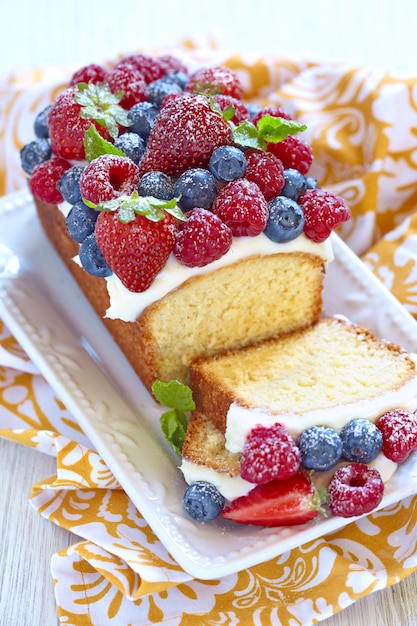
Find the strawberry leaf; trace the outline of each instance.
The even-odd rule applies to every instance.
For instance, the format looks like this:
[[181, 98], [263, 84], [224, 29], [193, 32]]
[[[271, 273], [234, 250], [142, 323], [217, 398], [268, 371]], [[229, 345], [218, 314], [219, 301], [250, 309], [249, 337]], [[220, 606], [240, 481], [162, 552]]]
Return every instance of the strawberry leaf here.
[[195, 404], [192, 398], [192, 392], [190, 388], [180, 382], [173, 380], [167, 383], [156, 380], [152, 387], [152, 391], [156, 399], [163, 405], [171, 408], [171, 410], [164, 412], [160, 418], [160, 423], [163, 434], [167, 440], [180, 457], [187, 428], [186, 412], [194, 410]]
[[126, 156], [124, 152], [115, 147], [112, 143], [103, 138], [97, 131], [93, 123], [84, 135], [84, 144], [86, 159], [90, 162], [96, 158], [104, 154], [113, 154], [122, 156]]
[[116, 138], [119, 133], [119, 125], [127, 127], [131, 124], [126, 111], [119, 105], [122, 95], [121, 93], [113, 94], [107, 84], [80, 83], [74, 90], [74, 96], [77, 103], [81, 106], [80, 115], [83, 119], [92, 119], [101, 125], [106, 127], [111, 137]]

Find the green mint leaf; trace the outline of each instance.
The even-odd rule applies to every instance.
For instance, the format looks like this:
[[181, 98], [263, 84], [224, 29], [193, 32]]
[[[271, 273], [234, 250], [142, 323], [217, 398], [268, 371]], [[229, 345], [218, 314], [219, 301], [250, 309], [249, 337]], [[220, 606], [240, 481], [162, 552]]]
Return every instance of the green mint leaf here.
[[192, 392], [190, 388], [179, 381], [173, 380], [167, 383], [157, 380], [156, 380], [152, 386], [152, 391], [156, 399], [163, 405], [168, 407], [177, 409], [180, 411], [191, 411], [195, 409], [195, 404], [192, 398]]
[[266, 144], [265, 140], [261, 137], [257, 128], [254, 124], [247, 120], [232, 128], [233, 139], [236, 144], [243, 147], [251, 148], [259, 150], [266, 150]]
[[232, 119], [236, 112], [234, 106], [230, 104], [223, 110], [222, 114], [223, 118], [225, 121], [229, 121]]
[[173, 448], [178, 455], [181, 456], [184, 441], [187, 428], [187, 422], [184, 413], [183, 413], [175, 409], [173, 409], [162, 414], [160, 418], [160, 424], [163, 435]]
[[103, 138], [98, 132], [93, 123], [84, 135], [84, 144], [86, 159], [90, 162], [96, 158], [104, 154], [113, 154], [121, 156], [126, 156], [124, 152], [115, 147], [112, 143]]
[[299, 123], [293, 120], [288, 120], [283, 118], [270, 116], [271, 115], [264, 115], [258, 122], [257, 127], [261, 138], [267, 142], [272, 142], [276, 143], [284, 140], [287, 136], [296, 134], [297, 133], [306, 130], [307, 126]]
[[123, 223], [129, 223], [135, 219], [135, 214], [143, 216], [153, 222], [158, 222], [164, 219], [165, 211], [169, 213], [178, 219], [186, 221], [186, 217], [179, 207], [175, 198], [167, 201], [149, 196], [140, 196], [136, 190], [130, 195], [123, 195], [108, 201], [100, 202], [97, 206], [85, 201], [85, 203], [99, 211], [118, 211], [119, 220]]

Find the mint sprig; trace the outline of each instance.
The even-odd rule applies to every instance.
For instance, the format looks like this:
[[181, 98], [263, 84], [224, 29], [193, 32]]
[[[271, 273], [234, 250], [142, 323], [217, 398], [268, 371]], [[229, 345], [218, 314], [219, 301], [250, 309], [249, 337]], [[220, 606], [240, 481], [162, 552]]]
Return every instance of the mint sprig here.
[[293, 135], [306, 130], [307, 126], [294, 121], [268, 115], [264, 115], [258, 122], [257, 127], [250, 121], [246, 120], [237, 126], [232, 125], [233, 141], [240, 146], [265, 151], [269, 142], [277, 143], [283, 140], [290, 135]]
[[74, 90], [74, 96], [77, 103], [81, 106], [80, 115], [83, 119], [90, 119], [94, 120], [99, 124], [106, 127], [111, 137], [116, 138], [119, 133], [119, 125], [127, 127], [132, 123], [128, 117], [127, 111], [120, 106], [120, 102], [123, 96], [122, 92], [112, 93], [107, 83], [79, 83]]
[[195, 409], [195, 404], [192, 398], [192, 393], [190, 388], [179, 381], [173, 380], [167, 383], [157, 380], [152, 386], [152, 391], [155, 397], [162, 405], [170, 408], [170, 410], [164, 412], [160, 417], [160, 424], [162, 432], [167, 440], [179, 456], [181, 456], [184, 441], [187, 428], [187, 420], [186, 413]]
[[84, 145], [86, 158], [89, 163], [96, 158], [105, 154], [112, 154], [126, 157], [125, 153], [116, 147], [110, 142], [103, 138], [98, 132], [95, 126], [92, 124], [88, 130], [84, 133]]
[[123, 223], [128, 223], [135, 220], [135, 215], [141, 215], [153, 222], [161, 221], [165, 217], [165, 212], [182, 221], [186, 221], [186, 217], [178, 205], [176, 197], [170, 200], [163, 200], [150, 196], [140, 196], [136, 190], [130, 195], [123, 195], [108, 201], [104, 201], [97, 204], [84, 199], [83, 202], [88, 206], [98, 211], [106, 211], [104, 212], [118, 211], [119, 220]]

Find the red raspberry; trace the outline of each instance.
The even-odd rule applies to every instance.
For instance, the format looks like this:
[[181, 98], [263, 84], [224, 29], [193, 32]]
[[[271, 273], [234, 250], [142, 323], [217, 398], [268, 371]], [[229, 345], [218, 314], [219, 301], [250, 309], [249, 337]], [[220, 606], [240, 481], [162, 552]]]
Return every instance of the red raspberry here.
[[81, 176], [80, 183], [81, 194], [84, 199], [97, 204], [116, 198], [122, 195], [129, 195], [135, 191], [140, 179], [138, 167], [134, 162], [127, 158], [117, 155], [105, 154], [92, 161], [84, 170]]
[[270, 141], [267, 145], [267, 150], [271, 152], [281, 160], [285, 169], [291, 168], [296, 169], [305, 176], [307, 174], [311, 166], [313, 159], [313, 154], [310, 145], [305, 142], [297, 135], [289, 135], [282, 141], [275, 143]]
[[107, 72], [104, 68], [99, 65], [95, 64], [90, 64], [82, 67], [74, 73], [70, 81], [69, 86], [75, 86], [81, 83], [88, 83], [90, 82], [94, 84], [101, 83], [105, 81]]
[[222, 257], [230, 249], [233, 237], [230, 228], [222, 222], [220, 218], [215, 215], [210, 211], [200, 208], [194, 208], [187, 214], [188, 220], [182, 223], [175, 235], [174, 255], [180, 262], [189, 267], [202, 267]]
[[324, 241], [336, 227], [350, 219], [351, 215], [350, 211], [345, 202], [342, 198], [329, 191], [321, 189], [311, 189], [303, 193], [298, 201], [304, 213], [305, 218], [304, 233], [307, 237], [318, 243]]
[[346, 518], [365, 514], [370, 512], [376, 508], [380, 503], [382, 499], [384, 490], [384, 485], [380, 473], [375, 469], [365, 464], [352, 463], [344, 466], [336, 470], [328, 486], [328, 491], [330, 506], [330, 510], [332, 514]]
[[397, 409], [390, 411], [377, 420], [376, 425], [381, 432], [383, 437], [382, 452], [389, 459], [396, 463], [401, 463], [406, 460], [411, 452], [417, 448], [417, 420], [414, 414], [402, 409]]
[[213, 96], [214, 99], [220, 107], [223, 112], [228, 106], [233, 106], [235, 112], [232, 118], [229, 120], [236, 125], [238, 125], [244, 121], [249, 119], [249, 113], [248, 109], [241, 99], [233, 98], [234, 97], [227, 95], [217, 94]]
[[212, 207], [213, 212], [221, 218], [231, 229], [234, 236], [255, 236], [260, 234], [265, 228], [268, 218], [268, 205], [262, 193], [257, 184], [245, 179], [237, 179], [227, 184], [219, 193]]
[[197, 70], [191, 74], [189, 82], [185, 90], [200, 93], [207, 92], [213, 95], [218, 94], [228, 95], [241, 100], [243, 93], [243, 89], [237, 74], [229, 68], [220, 66], [202, 68]]
[[285, 180], [284, 175], [284, 168], [280, 160], [271, 153], [252, 150], [246, 152], [247, 168], [246, 166], [245, 178], [257, 184], [267, 201], [278, 195], [284, 187]]
[[177, 58], [170, 54], [166, 54], [160, 56], [156, 58], [156, 62], [163, 72], [163, 74], [176, 72], [180, 72], [187, 75], [189, 74], [187, 67]]
[[120, 63], [109, 71], [107, 78], [108, 85], [113, 93], [122, 92], [123, 96], [120, 105], [126, 109], [130, 109], [135, 104], [146, 100], [146, 82], [142, 73], [139, 69], [133, 65], [126, 63], [124, 64]]
[[273, 106], [269, 106], [263, 108], [255, 114], [252, 120], [252, 122], [256, 127], [258, 122], [263, 116], [268, 115], [275, 117], [280, 117], [289, 120], [293, 120], [292, 116], [283, 110], [277, 107]]
[[58, 188], [58, 185], [65, 171], [71, 168], [71, 163], [59, 157], [54, 157], [43, 162], [34, 168], [29, 181], [30, 187], [33, 194], [43, 202], [55, 205], [63, 202], [63, 198]]
[[282, 424], [277, 423], [270, 427], [258, 425], [252, 430], [245, 443], [240, 462], [240, 476], [251, 483], [264, 484], [276, 479], [284, 480], [296, 474], [300, 466], [300, 452], [296, 444]]
[[122, 59], [115, 67], [127, 64], [132, 65], [141, 72], [147, 84], [162, 77], [165, 73], [165, 69], [158, 59], [146, 54], [139, 53], [137, 54], [131, 55]]

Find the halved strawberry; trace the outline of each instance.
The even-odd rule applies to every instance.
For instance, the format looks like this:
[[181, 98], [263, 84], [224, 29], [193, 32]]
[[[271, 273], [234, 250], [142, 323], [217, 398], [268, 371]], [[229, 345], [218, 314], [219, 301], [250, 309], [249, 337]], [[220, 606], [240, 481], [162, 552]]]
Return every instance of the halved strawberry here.
[[235, 500], [222, 511], [221, 517], [228, 520], [243, 524], [250, 524], [270, 527], [303, 524], [316, 517], [321, 509], [319, 495], [307, 476], [300, 472], [289, 478], [284, 480], [277, 479], [256, 487], [245, 496], [240, 497]]

